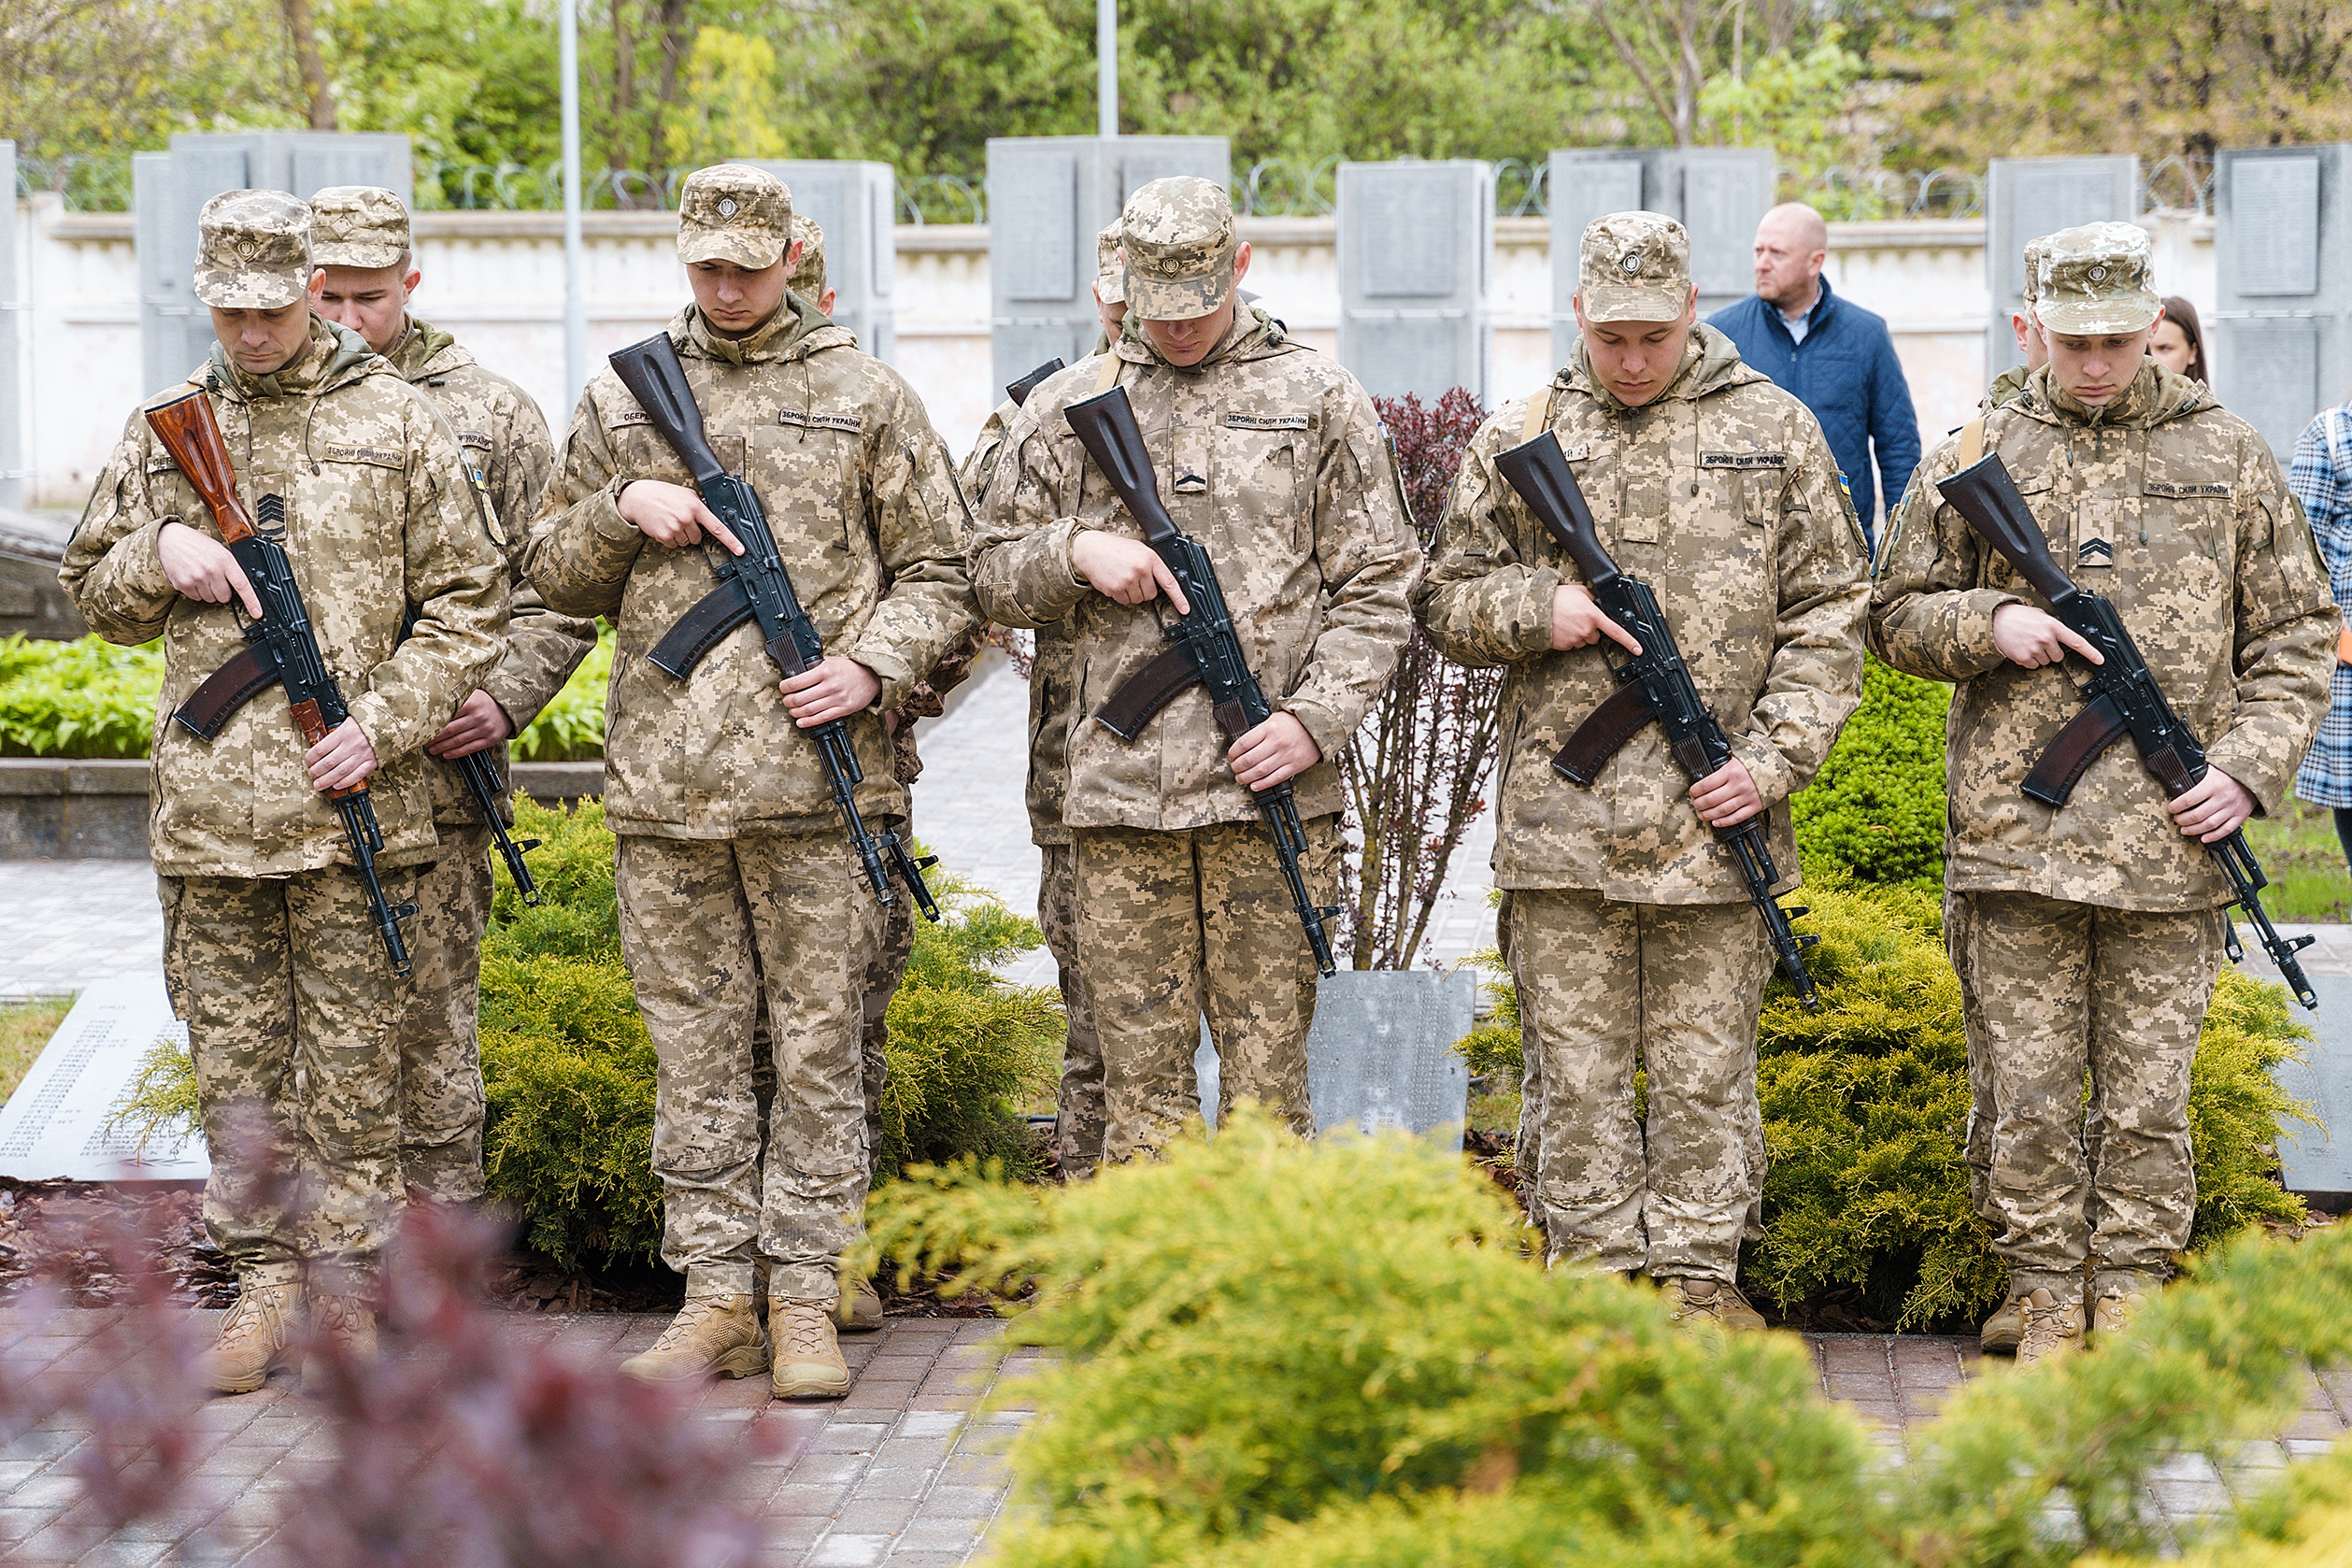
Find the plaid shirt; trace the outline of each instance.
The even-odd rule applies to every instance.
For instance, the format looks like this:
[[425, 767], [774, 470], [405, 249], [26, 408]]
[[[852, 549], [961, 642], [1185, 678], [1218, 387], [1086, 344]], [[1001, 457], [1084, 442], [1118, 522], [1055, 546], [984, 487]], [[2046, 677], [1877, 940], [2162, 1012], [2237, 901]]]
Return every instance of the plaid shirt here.
[[[2314, 418], [2298, 440], [2288, 481], [2302, 506], [2330, 575], [2331, 592], [2340, 607], [2352, 611], [2352, 403], [2328, 408]], [[2352, 807], [2352, 667], [2338, 663], [2332, 676], [2331, 706], [2296, 777], [2296, 793], [2310, 804], [2335, 808]]]

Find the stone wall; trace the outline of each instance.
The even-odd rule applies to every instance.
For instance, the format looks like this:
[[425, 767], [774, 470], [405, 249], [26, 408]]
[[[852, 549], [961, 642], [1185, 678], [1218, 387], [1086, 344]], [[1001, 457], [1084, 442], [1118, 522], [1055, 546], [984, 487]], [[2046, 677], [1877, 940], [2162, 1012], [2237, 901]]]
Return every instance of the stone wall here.
[[[23, 388], [0, 400], [0, 415], [24, 418], [36, 471], [27, 504], [77, 508], [128, 414], [151, 389], [140, 385], [137, 282], [131, 215], [66, 213], [54, 196], [35, 197], [21, 210], [32, 335]], [[1981, 221], [1833, 223], [1828, 277], [1841, 294], [1889, 318], [1926, 435], [1931, 439], [1967, 418], [1983, 386], [1990, 307]], [[419, 216], [420, 313], [460, 335], [486, 363], [521, 381], [562, 430], [562, 222], [559, 213], [443, 212]], [[975, 225], [931, 225], [897, 229], [898, 366], [920, 392], [948, 444], [961, 454], [1001, 394], [990, 382], [988, 230]], [[599, 355], [654, 332], [687, 296], [673, 249], [674, 214], [598, 212], [587, 215], [590, 346]], [[1489, 396], [1498, 399], [1528, 392], [1551, 372], [1549, 221], [1499, 220], [1492, 297], [1495, 343]], [[1307, 341], [1328, 349], [1334, 343], [1339, 294], [1332, 220], [1241, 219], [1255, 257], [1247, 286]], [[2210, 311], [2215, 290], [2211, 220], [2164, 213], [2146, 220], [2157, 238], [2160, 285]]]

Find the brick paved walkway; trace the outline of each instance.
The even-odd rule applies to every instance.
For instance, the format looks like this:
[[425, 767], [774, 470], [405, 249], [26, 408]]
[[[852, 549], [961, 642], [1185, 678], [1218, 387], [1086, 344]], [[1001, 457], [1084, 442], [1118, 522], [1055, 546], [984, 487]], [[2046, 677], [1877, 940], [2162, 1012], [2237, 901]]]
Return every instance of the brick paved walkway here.
[[[1003, 1452], [1028, 1416], [1018, 1383], [1039, 1368], [1041, 1352], [1004, 1348], [993, 1323], [897, 1319], [878, 1334], [844, 1339], [857, 1382], [839, 1404], [772, 1404], [763, 1377], [712, 1385], [701, 1398], [707, 1420], [782, 1422], [794, 1444], [773, 1463], [753, 1466], [738, 1497], [764, 1521], [760, 1568], [944, 1568], [976, 1560], [1006, 1496]], [[259, 1393], [210, 1404], [200, 1418], [202, 1459], [185, 1507], [110, 1540], [93, 1540], [67, 1460], [86, 1434], [53, 1421], [0, 1451], [0, 1561], [31, 1565], [285, 1564], [270, 1544], [283, 1494], [326, 1466], [332, 1437], [287, 1377]], [[1900, 1462], [1946, 1396], [1978, 1371], [1973, 1339], [1833, 1335], [1808, 1337], [1825, 1392], [1872, 1421], [1890, 1462]], [[2277, 1441], [2247, 1445], [2231, 1469], [2245, 1478], [2326, 1450], [2352, 1426], [2352, 1370], [2309, 1379], [2304, 1408]], [[662, 1318], [549, 1314], [505, 1320], [519, 1344], [552, 1342], [614, 1361], [652, 1343]], [[2199, 1458], [2170, 1465], [2150, 1486], [2150, 1504], [2177, 1525], [2224, 1511], [2230, 1495], [2226, 1480]], [[11, 1336], [0, 1315], [0, 1337], [29, 1369], [86, 1365], [100, 1311], [64, 1312], [39, 1338]]]

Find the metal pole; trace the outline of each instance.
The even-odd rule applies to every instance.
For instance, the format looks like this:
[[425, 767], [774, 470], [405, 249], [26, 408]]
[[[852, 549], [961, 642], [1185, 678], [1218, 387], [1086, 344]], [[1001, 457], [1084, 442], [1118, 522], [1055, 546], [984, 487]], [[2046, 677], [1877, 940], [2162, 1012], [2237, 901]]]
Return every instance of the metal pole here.
[[563, 192], [565, 418], [577, 404], [588, 378], [587, 318], [583, 278], [584, 254], [581, 211], [581, 181], [577, 0], [562, 0], [560, 10], [560, 64], [562, 78], [563, 188]]
[[1118, 13], [1117, 0], [1096, 0], [1098, 75], [1098, 135], [1107, 139], [1119, 135]]

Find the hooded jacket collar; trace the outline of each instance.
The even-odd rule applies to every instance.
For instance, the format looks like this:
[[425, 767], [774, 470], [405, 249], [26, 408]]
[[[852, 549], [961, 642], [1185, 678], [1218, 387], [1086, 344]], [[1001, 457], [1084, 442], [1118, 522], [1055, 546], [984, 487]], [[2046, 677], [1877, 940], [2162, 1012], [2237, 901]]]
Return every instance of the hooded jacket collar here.
[[855, 336], [831, 321], [798, 294], [788, 292], [782, 305], [764, 323], [741, 338], [729, 338], [714, 331], [697, 306], [689, 305], [670, 325], [670, 334], [680, 345], [706, 358], [739, 366], [753, 363], [791, 361], [828, 348], [854, 346]]
[[1120, 358], [1133, 363], [1162, 366], [1185, 375], [1196, 375], [1219, 364], [1248, 363], [1293, 352], [1299, 346], [1290, 341], [1285, 331], [1261, 306], [1250, 302], [1246, 312], [1236, 310], [1232, 327], [1224, 337], [1204, 359], [1190, 366], [1176, 365], [1162, 358], [1141, 330], [1140, 321], [1130, 312], [1116, 349]]
[[385, 356], [404, 378], [412, 382], [443, 374], [475, 363], [473, 356], [450, 334], [410, 315], [406, 330]]
[[[1659, 396], [1640, 406], [1646, 410], [1670, 401], [1693, 401], [1728, 388], [1770, 378], [1745, 364], [1733, 341], [1718, 328], [1702, 321], [1694, 326], [1676, 374]], [[1586, 341], [1581, 333], [1573, 344], [1568, 365], [1555, 378], [1555, 385], [1588, 394], [1610, 413], [1637, 412], [1606, 390], [1592, 371]]]
[[211, 350], [211, 369], [207, 378], [213, 386], [245, 401], [289, 396], [317, 396], [347, 384], [365, 372], [367, 364], [378, 357], [358, 334], [312, 313], [308, 348], [291, 363], [266, 376], [254, 376], [239, 368], [216, 338]]
[[2073, 428], [2150, 428], [2191, 414], [2214, 404], [2205, 384], [2170, 371], [2149, 357], [2145, 359], [2131, 382], [2109, 404], [2095, 408], [2083, 404], [2055, 385], [2047, 364], [2029, 377], [2025, 392], [2014, 406], [2045, 423]]

